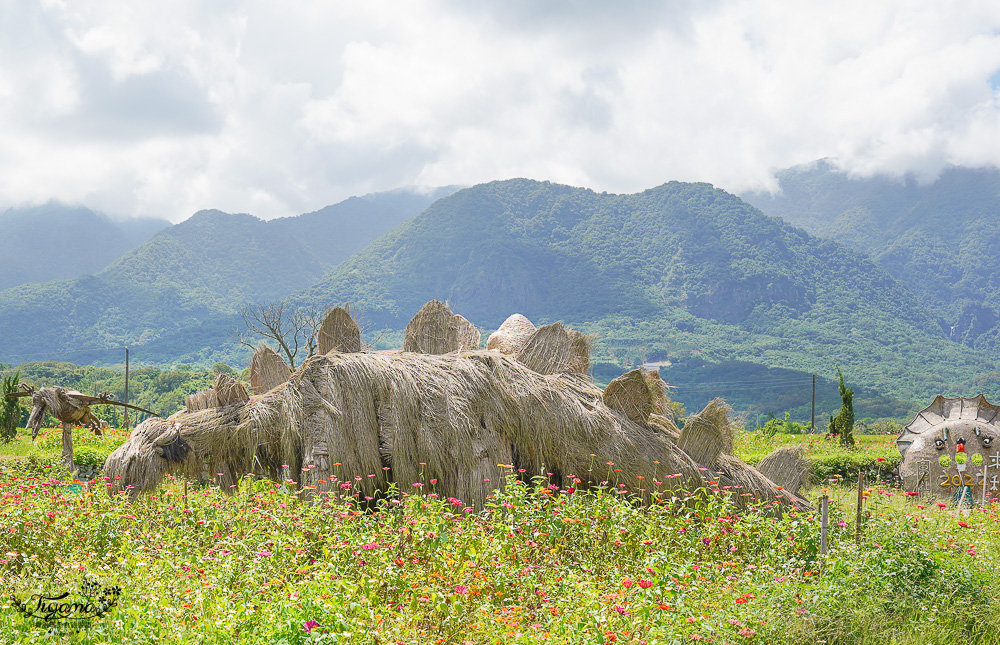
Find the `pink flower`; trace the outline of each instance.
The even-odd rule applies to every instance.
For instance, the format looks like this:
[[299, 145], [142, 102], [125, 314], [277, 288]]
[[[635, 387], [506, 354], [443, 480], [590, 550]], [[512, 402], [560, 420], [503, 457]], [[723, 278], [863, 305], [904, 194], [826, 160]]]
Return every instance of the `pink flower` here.
[[624, 581], [623, 579], [622, 586], [626, 589], [631, 587], [633, 585], [633, 581], [629, 579], [625, 579]]
[[639, 587], [645, 589], [646, 589], [650, 588], [653, 584], [650, 580], [640, 579], [638, 582]]
[[258, 553], [259, 558], [260, 557], [270, 557], [274, 554], [273, 553], [269, 551], [262, 551]]
[[455, 587], [455, 592], [460, 595], [465, 595], [469, 593], [469, 588], [465, 586], [461, 585]]
[[417, 487], [418, 488], [423, 486], [423, 483], [417, 482], [412, 484], [413, 487]]
[[619, 606], [614, 607], [618, 613], [625, 616], [631, 615], [631, 611], [628, 610], [623, 607]]
[[320, 626], [318, 622], [314, 620], [309, 620], [304, 623], [304, 628], [307, 633], [309, 633]]

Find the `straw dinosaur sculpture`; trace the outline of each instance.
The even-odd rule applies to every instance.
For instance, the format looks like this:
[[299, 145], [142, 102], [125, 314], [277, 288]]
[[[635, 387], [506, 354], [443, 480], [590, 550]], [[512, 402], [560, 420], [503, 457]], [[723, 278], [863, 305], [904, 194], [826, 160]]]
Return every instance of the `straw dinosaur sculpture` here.
[[[665, 408], [665, 386], [656, 373], [634, 370], [613, 381], [603, 392], [585, 375], [591, 339], [556, 323], [527, 332], [523, 319], [500, 329], [488, 343], [503, 349], [479, 350], [479, 333], [466, 321], [435, 300], [424, 307], [407, 328], [405, 346], [437, 352], [331, 352], [311, 357], [293, 373], [274, 367], [282, 360], [270, 350], [260, 349], [254, 359], [254, 395], [223, 374], [212, 389], [189, 398], [187, 408], [165, 419], [147, 419], [108, 459], [103, 470], [112, 490], [128, 489], [132, 496], [155, 490], [167, 472], [182, 472], [194, 478], [206, 468], [224, 488], [234, 487], [245, 473], [264, 474], [276, 480], [292, 480], [310, 495], [325, 491], [374, 499], [394, 485], [406, 492], [435, 480], [434, 493], [479, 508], [511, 469], [525, 479], [540, 475], [563, 488], [603, 484], [649, 501], [653, 492], [707, 487], [731, 490], [737, 503], [763, 500], [807, 506], [794, 492], [783, 490], [756, 470], [732, 456], [727, 406], [717, 399], [678, 430]], [[333, 347], [360, 346], [342, 339], [331, 341]]]
[[62, 425], [62, 436], [63, 444], [62, 457], [64, 466], [71, 471], [75, 471], [72, 446], [72, 429], [74, 425], [88, 425], [95, 434], [101, 435], [101, 428], [107, 425], [92, 412], [90, 405], [113, 405], [144, 412], [153, 415], [156, 414], [143, 408], [114, 400], [113, 395], [109, 392], [94, 396], [84, 394], [78, 391], [57, 386], [37, 389], [22, 383], [20, 391], [6, 395], [8, 398], [31, 397], [32, 407], [27, 423], [32, 431], [32, 441], [36, 439], [47, 414], [56, 418]]

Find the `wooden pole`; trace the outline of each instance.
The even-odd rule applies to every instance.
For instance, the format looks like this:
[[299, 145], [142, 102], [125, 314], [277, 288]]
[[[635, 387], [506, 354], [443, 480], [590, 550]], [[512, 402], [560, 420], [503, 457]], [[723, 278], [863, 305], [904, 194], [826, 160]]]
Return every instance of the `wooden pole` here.
[[76, 468], [73, 457], [72, 430], [74, 424], [64, 422], [62, 425], [62, 457], [63, 465], [71, 472], [76, 472]]
[[826, 555], [828, 551], [828, 505], [829, 499], [827, 495], [823, 495], [821, 498], [821, 542], [820, 549], [821, 555]]
[[856, 527], [856, 541], [860, 546], [861, 536], [862, 507], [863, 503], [864, 473], [860, 470], [858, 474], [857, 491]]
[[[128, 346], [125, 349], [125, 405], [128, 405]], [[128, 408], [125, 408], [125, 421], [124, 425], [126, 430], [129, 428], [131, 419], [129, 419]]]
[[816, 392], [816, 376], [814, 373], [812, 376], [812, 394], [811, 417], [811, 426], [810, 433], [815, 433], [815, 414]]

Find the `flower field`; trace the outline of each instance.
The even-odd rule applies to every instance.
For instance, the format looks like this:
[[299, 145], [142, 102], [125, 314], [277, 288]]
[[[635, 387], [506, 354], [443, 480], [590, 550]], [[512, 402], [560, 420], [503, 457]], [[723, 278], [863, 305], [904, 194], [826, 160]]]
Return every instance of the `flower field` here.
[[[855, 544], [854, 490], [831, 488], [830, 555], [820, 557], [820, 524], [815, 514], [782, 512], [773, 500], [739, 511], [732, 504], [733, 491], [710, 488], [676, 496], [661, 494], [657, 503], [644, 508], [611, 490], [560, 489], [543, 480], [523, 484], [509, 468], [506, 489], [479, 513], [457, 500], [437, 497], [434, 479], [377, 504], [351, 496], [351, 481], [341, 482], [341, 495], [306, 500], [286, 487], [248, 475], [235, 495], [172, 481], [157, 494], [134, 502], [105, 494], [102, 481], [75, 483], [17, 465], [0, 472], [0, 607], [0, 642], [153, 643], [758, 643], [996, 643], [1000, 638], [999, 506], [959, 512], [884, 488], [867, 489], [861, 543]], [[78, 631], [53, 631], [49, 622], [26, 619], [13, 603], [35, 594], [55, 596], [87, 583], [122, 588], [115, 607]]]

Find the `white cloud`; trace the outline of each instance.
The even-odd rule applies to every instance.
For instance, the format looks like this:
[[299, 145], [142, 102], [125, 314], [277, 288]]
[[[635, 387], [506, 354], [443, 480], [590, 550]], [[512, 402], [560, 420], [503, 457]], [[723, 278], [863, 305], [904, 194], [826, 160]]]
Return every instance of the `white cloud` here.
[[0, 1], [0, 91], [0, 206], [54, 200], [82, 203], [118, 215], [144, 214], [180, 219], [208, 207], [269, 217], [309, 211], [356, 194], [414, 184], [468, 184], [520, 175], [617, 192], [637, 191], [672, 179], [712, 182], [732, 191], [771, 186], [774, 169], [833, 156], [845, 170], [860, 174], [914, 172], [932, 178], [945, 164], [1000, 165], [1000, 98], [991, 83], [1000, 67], [1000, 7], [993, 2], [912, 1], [818, 3], [747, 0], [668, 3], [512, 0], [506, 3], [451, 1], [281, 4], [261, 2], [77, 3]]

